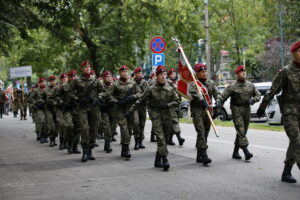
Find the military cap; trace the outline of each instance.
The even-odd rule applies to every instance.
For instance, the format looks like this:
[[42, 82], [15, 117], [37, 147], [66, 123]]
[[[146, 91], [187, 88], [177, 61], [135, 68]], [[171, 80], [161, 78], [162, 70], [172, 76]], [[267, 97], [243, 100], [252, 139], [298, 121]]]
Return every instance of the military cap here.
[[71, 70], [68, 72], [68, 76], [73, 76], [77, 75], [77, 71], [75, 70]]
[[67, 73], [63, 73], [60, 75], [60, 79], [62, 79], [68, 76]]
[[109, 71], [106, 71], [104, 72], [103, 72], [102, 76], [105, 77], [110, 76], [108, 75], [112, 75], [113, 74]]
[[81, 64], [81, 67], [87, 66], [91, 66], [90, 62], [86, 60], [87, 61], [83, 61]]
[[166, 72], [166, 70], [164, 66], [163, 65], [159, 65], [156, 69], [156, 75], [157, 75], [163, 72]]
[[169, 75], [174, 72], [175, 72], [177, 71], [173, 68], [169, 70], [168, 71], [168, 75]]
[[128, 67], [126, 65], [122, 65], [118, 70], [118, 71], [127, 70], [128, 70]]
[[43, 77], [39, 77], [39, 79], [38, 83], [44, 82], [46, 79]]
[[90, 74], [93, 75], [95, 75], [95, 71], [93, 70], [91, 70]]
[[291, 53], [295, 53], [300, 47], [300, 41], [299, 41], [295, 43], [294, 43], [291, 48]]
[[199, 72], [203, 70], [207, 70], [207, 66], [201, 63], [197, 63], [194, 67], [194, 71], [197, 72]]
[[142, 72], [142, 68], [141, 67], [137, 67], [134, 71], [134, 73]]
[[47, 80], [50, 81], [56, 80], [56, 78], [53, 74], [52, 76], [49, 76]]
[[246, 67], [242, 65], [241, 65], [237, 67], [235, 71], [235, 73], [238, 73], [242, 71], [246, 71]]

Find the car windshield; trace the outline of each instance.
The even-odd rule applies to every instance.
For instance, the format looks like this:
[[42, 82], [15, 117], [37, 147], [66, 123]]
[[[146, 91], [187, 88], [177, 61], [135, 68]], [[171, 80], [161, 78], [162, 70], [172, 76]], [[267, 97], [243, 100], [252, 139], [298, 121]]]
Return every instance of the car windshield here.
[[257, 87], [256, 87], [259, 92], [260, 92], [262, 96], [264, 96], [268, 90], [269, 90], [271, 86], [259, 86]]

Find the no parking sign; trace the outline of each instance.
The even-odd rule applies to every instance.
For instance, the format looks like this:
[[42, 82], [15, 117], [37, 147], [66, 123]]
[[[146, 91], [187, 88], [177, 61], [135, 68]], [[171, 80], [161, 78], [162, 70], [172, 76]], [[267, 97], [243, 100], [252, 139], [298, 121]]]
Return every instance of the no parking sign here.
[[166, 44], [165, 40], [161, 37], [159, 36], [153, 37], [150, 43], [150, 48], [152, 51], [153, 52], [152, 57], [152, 65], [155, 66], [161, 65], [165, 65], [165, 57], [163, 53], [164, 52], [166, 48]]

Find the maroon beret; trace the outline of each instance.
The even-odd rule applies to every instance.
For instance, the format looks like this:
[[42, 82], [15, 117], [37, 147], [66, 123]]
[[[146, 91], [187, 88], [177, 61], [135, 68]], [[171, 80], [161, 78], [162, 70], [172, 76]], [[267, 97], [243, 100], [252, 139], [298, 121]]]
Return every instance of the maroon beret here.
[[90, 62], [86, 60], [86, 61], [81, 62], [81, 67], [88, 66], [86, 65], [91, 66]]
[[108, 75], [112, 75], [113, 74], [109, 71], [106, 71], [104, 72], [103, 72], [102, 76], [105, 77], [110, 76]]
[[238, 73], [242, 71], [246, 71], [246, 67], [242, 65], [241, 65], [237, 67], [235, 71], [235, 73]]
[[197, 72], [199, 72], [203, 70], [207, 70], [207, 66], [201, 63], [197, 63], [194, 67], [194, 71]]
[[177, 71], [173, 68], [169, 70], [168, 71], [168, 75], [169, 75], [174, 72], [175, 72]]
[[137, 67], [134, 71], [134, 73], [142, 72], [142, 68], [141, 67]]
[[126, 65], [122, 65], [118, 70], [118, 71], [127, 70], [128, 70], [128, 67]]
[[71, 70], [68, 72], [68, 76], [73, 76], [77, 75], [77, 71], [75, 70]]
[[50, 81], [56, 80], [56, 78], [53, 74], [52, 76], [49, 76], [47, 80]]
[[300, 47], [300, 41], [299, 41], [295, 43], [294, 43], [291, 48], [291, 53], [295, 53]]
[[68, 76], [67, 73], [63, 73], [60, 75], [60, 79], [62, 79]]
[[150, 77], [151, 80], [155, 75], [155, 72], [151, 72]]
[[93, 75], [95, 75], [95, 71], [93, 70], [91, 70], [90, 74]]
[[44, 82], [46, 79], [43, 77], [39, 77], [39, 79], [38, 83]]
[[156, 75], [157, 75], [163, 72], [166, 72], [166, 70], [164, 66], [163, 65], [159, 65], [156, 69]]

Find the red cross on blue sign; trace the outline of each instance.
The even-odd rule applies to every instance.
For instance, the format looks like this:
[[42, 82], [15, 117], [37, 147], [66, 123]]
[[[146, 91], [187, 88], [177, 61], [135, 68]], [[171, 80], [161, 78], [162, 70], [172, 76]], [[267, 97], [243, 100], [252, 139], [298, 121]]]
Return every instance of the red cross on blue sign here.
[[166, 48], [166, 43], [164, 39], [162, 37], [158, 36], [153, 38], [152, 39], [150, 43], [150, 47], [154, 54], [155, 53], [160, 53], [164, 52], [164, 51]]

